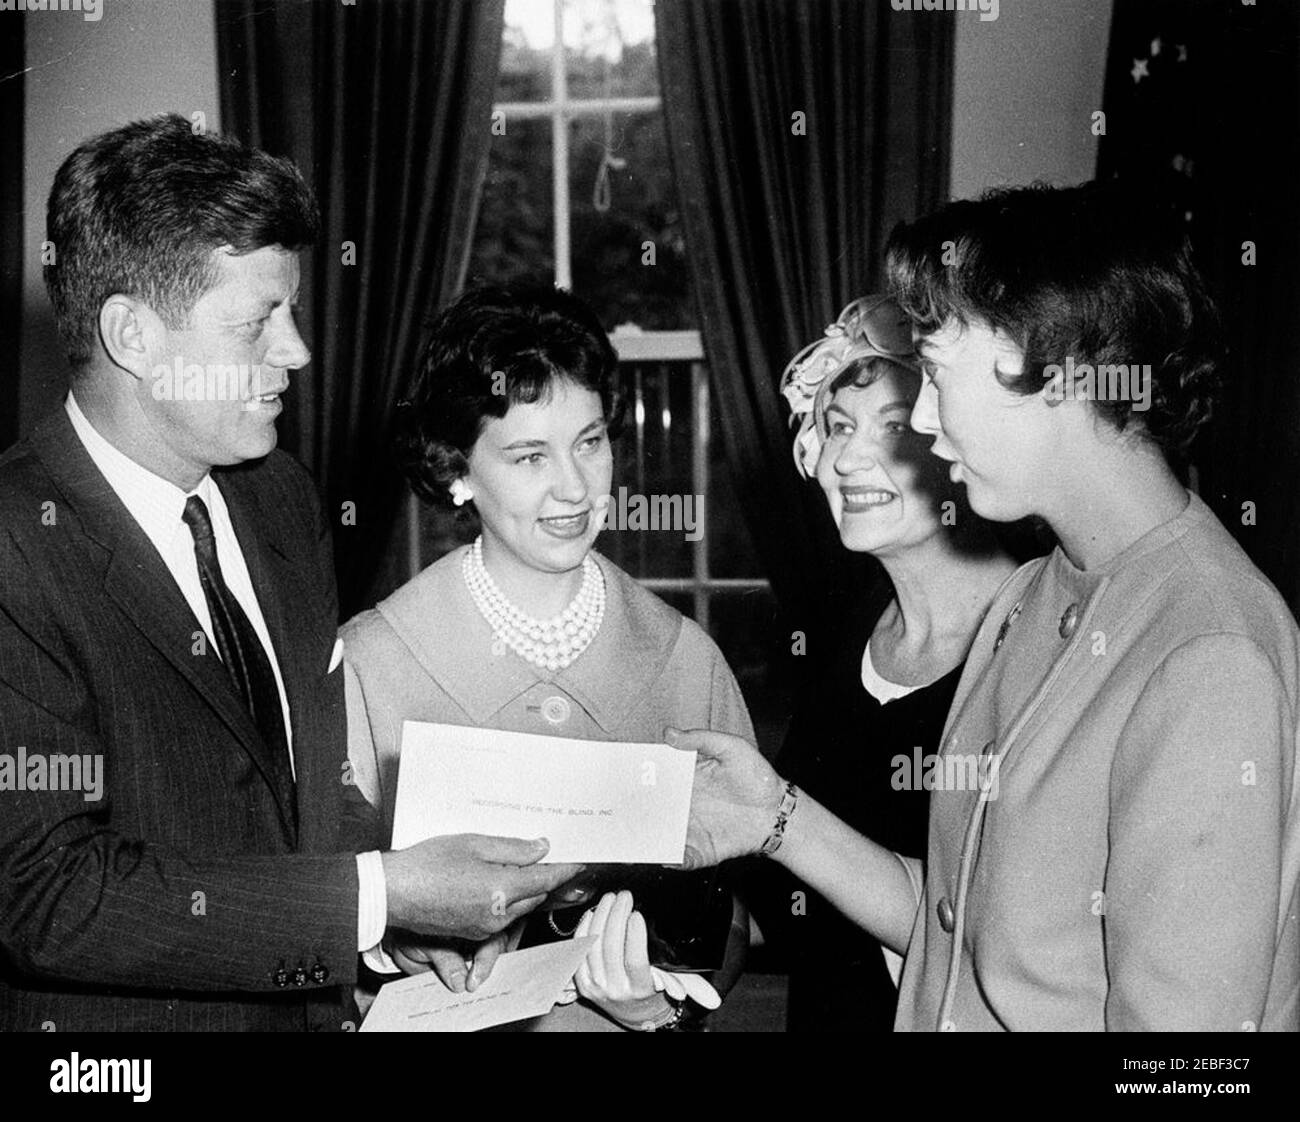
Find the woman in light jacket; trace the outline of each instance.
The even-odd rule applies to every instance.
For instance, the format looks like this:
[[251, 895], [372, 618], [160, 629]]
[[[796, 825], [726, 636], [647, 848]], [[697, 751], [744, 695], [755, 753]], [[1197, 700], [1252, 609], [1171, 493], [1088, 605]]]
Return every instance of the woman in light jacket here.
[[931, 1030], [1295, 1030], [1300, 1012], [1300, 802], [1295, 764], [1300, 678], [1300, 634], [1284, 601], [1199, 497], [1185, 489], [1173, 467], [1208, 416], [1218, 356], [1216, 318], [1176, 220], [1108, 185], [1068, 189], [1022, 188], [953, 204], [895, 234], [889, 253], [890, 280], [913, 324], [927, 382], [911, 416], [982, 516], [1003, 522], [1034, 513], [1047, 521], [1061, 543], [1050, 556], [1023, 566], [999, 592], [975, 640], [947, 722], [931, 804], [927, 870], [860, 836], [782, 780], [740, 740], [691, 732], [678, 742], [701, 751], [693, 804], [692, 860], [701, 863], [762, 849], [814, 885], [852, 918], [906, 957], [896, 1028]]
[[[388, 598], [344, 626], [351, 760], [357, 784], [391, 832], [403, 720], [434, 722], [587, 740], [657, 742], [666, 723], [697, 725], [753, 738], [746, 706], [723, 656], [705, 633], [592, 549], [609, 501], [613, 460], [610, 444], [619, 420], [615, 353], [592, 311], [566, 291], [542, 288], [477, 290], [460, 297], [435, 323], [401, 422], [400, 459], [419, 496], [476, 515], [482, 532], [472, 545], [454, 549]], [[660, 942], [664, 953], [693, 956], [694, 924], [721, 936], [711, 941], [725, 961], [713, 981], [723, 991], [740, 968], [745, 926], [733, 923], [731, 898], [714, 875], [679, 873], [659, 891], [658, 913], [642, 916], [629, 892], [609, 893], [586, 915], [581, 907], [533, 913], [522, 936], [527, 944], [590, 933], [603, 935], [575, 980], [581, 1000], [527, 1025], [533, 1031], [680, 1028], [701, 1012], [682, 992], [710, 1000], [709, 987], [651, 971], [649, 957]], [[494, 956], [458, 949], [426, 957], [454, 989], [483, 980]], [[414, 965], [410, 946], [399, 963]]]

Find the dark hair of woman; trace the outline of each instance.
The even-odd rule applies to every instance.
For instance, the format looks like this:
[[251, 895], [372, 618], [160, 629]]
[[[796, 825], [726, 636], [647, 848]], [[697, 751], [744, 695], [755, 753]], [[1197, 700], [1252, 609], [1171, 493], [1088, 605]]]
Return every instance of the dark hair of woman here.
[[449, 506], [448, 487], [465, 472], [472, 448], [489, 419], [503, 417], [512, 405], [544, 401], [560, 379], [599, 394], [611, 438], [617, 435], [623, 406], [617, 384], [617, 356], [595, 314], [585, 303], [567, 291], [544, 285], [520, 287], [483, 287], [465, 293], [437, 316], [418, 362], [410, 392], [398, 409], [396, 457], [416, 493], [424, 500]]
[[1151, 368], [1149, 409], [1135, 411], [1130, 400], [1093, 400], [1093, 406], [1119, 431], [1133, 424], [1175, 462], [1185, 453], [1200, 428], [1209, 420], [1219, 385], [1217, 370], [1222, 351], [1220, 317], [1194, 264], [1181, 218], [1156, 200], [1114, 183], [1051, 190], [1044, 185], [992, 190], [977, 200], [958, 201], [893, 232], [887, 250], [887, 271], [892, 290], [917, 331], [929, 335], [953, 320], [965, 326], [974, 319], [1006, 334], [1025, 354], [1024, 370], [1018, 375], [998, 375], [1004, 387], [1025, 396], [1043, 389], [1045, 366], [1066, 363]]

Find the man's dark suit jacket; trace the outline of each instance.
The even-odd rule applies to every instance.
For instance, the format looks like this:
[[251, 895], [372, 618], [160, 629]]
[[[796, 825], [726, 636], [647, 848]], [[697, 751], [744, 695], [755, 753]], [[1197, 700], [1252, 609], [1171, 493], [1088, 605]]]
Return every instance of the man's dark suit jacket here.
[[343, 670], [328, 671], [338, 621], [327, 531], [309, 477], [291, 457], [277, 451], [260, 462], [212, 472], [227, 504], [282, 672], [292, 720], [299, 830], [276, 795], [264, 743], [217, 655], [160, 556], [90, 459], [62, 409], [0, 459], [0, 753], [103, 755], [103, 799], [87, 802], [80, 791], [0, 790], [0, 1028], [8, 1030], [258, 1030], [347, 1029], [356, 1018], [350, 995], [357, 968], [357, 849], [364, 827], [347, 770]]

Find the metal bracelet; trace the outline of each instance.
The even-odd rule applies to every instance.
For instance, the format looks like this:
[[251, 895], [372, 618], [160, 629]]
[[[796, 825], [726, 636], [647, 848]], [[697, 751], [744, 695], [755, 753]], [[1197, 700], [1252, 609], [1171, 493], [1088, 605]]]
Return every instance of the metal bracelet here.
[[675, 1003], [669, 999], [672, 1006], [669, 1016], [660, 1023], [644, 1022], [640, 1027], [640, 1031], [648, 1032], [677, 1031], [686, 1015], [686, 1002]]
[[783, 841], [785, 829], [797, 803], [799, 790], [793, 781], [787, 781], [775, 823], [771, 832], [763, 844], [760, 851], [763, 855], [772, 856], [779, 848]]

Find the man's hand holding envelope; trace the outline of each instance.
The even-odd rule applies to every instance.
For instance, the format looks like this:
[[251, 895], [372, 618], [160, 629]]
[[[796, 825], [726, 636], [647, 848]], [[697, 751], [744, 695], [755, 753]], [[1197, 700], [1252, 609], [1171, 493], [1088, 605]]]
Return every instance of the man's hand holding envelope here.
[[549, 853], [546, 840], [462, 833], [430, 838], [382, 856], [389, 904], [389, 924], [421, 935], [458, 936], [487, 940], [541, 903], [550, 891], [582, 872], [581, 865], [537, 864]]

